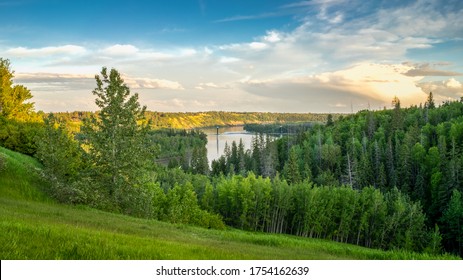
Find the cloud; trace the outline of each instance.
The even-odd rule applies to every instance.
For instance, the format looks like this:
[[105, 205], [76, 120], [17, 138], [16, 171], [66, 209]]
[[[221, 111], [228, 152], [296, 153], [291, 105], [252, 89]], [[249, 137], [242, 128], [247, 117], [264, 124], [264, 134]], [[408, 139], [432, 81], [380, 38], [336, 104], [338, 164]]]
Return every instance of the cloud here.
[[457, 100], [463, 97], [463, 84], [459, 81], [454, 78], [450, 78], [450, 79], [442, 81], [422, 82], [418, 83], [422, 90], [426, 93], [432, 92], [436, 101]]
[[232, 63], [239, 62], [240, 60], [239, 58], [233, 57], [221, 57], [219, 60], [220, 63]]
[[[78, 90], [86, 90], [89, 92], [96, 86], [95, 81], [95, 75], [83, 74], [73, 74], [51, 73], [19, 73], [15, 75], [15, 82], [18, 83], [23, 84], [29, 87], [34, 91], [55, 90], [65, 91]], [[183, 86], [178, 82], [162, 79], [136, 78], [125, 75], [123, 75], [124, 83], [132, 89], [161, 89], [184, 90]]]
[[106, 48], [101, 51], [103, 53], [110, 56], [128, 56], [137, 54], [139, 51], [139, 49], [132, 45], [123, 45], [117, 44]]
[[268, 46], [268, 45], [262, 42], [253, 42], [249, 44], [250, 49], [255, 50], [262, 50], [267, 48]]
[[418, 104], [424, 96], [420, 88], [416, 84], [418, 78], [405, 76], [403, 73], [409, 70], [409, 67], [401, 64], [384, 64], [362, 63], [346, 69], [314, 75], [296, 77], [284, 79], [254, 80], [242, 80], [243, 89], [251, 93], [280, 100], [294, 100], [295, 106], [300, 106], [295, 104], [300, 103], [307, 104], [306, 107], [312, 110], [319, 110], [312, 104], [338, 104], [338, 106], [330, 106], [341, 109], [347, 106], [339, 106], [339, 104], [347, 104], [352, 99], [357, 106], [363, 106], [364, 109], [370, 103], [374, 106], [382, 107], [389, 104], [394, 96], [398, 96], [404, 105]]
[[95, 76], [93, 75], [74, 74], [56, 73], [18, 73], [16, 74], [15, 75], [15, 80], [22, 82], [40, 82], [65, 80], [80, 79], [90, 79], [94, 80]]
[[58, 55], [82, 55], [86, 53], [86, 49], [84, 47], [76, 45], [66, 45], [62, 46], [53, 46], [41, 48], [32, 48], [18, 47], [9, 49], [5, 52], [8, 56], [13, 57], [38, 57]]
[[378, 9], [375, 16], [371, 22], [371, 27], [375, 29], [387, 30], [403, 38], [441, 38], [447, 40], [450, 38], [455, 39], [462, 38], [463, 34], [463, 11], [461, 1], [451, 1], [446, 5], [438, 0], [417, 0], [409, 2], [406, 1], [398, 5], [392, 5], [391, 7]]
[[86, 90], [90, 92], [95, 86], [95, 75], [79, 74], [48, 73], [15, 73], [15, 77], [14, 79], [15, 83], [23, 84], [32, 90], [33, 93], [37, 91], [60, 91], [62, 92], [74, 90]]
[[222, 85], [220, 86], [212, 82], [207, 82], [209, 83], [200, 83], [194, 88], [199, 90], [212, 89], [228, 89], [232, 88], [228, 85]]
[[347, 106], [347, 104], [339, 103], [335, 103], [337, 104], [329, 104], [330, 107], [339, 108], [346, 108]]
[[413, 68], [403, 74], [405, 75], [413, 77], [418, 76], [459, 76], [463, 75], [462, 73], [451, 71], [441, 70], [433, 68], [429, 63], [417, 64], [412, 64], [408, 63], [409, 66], [410, 64]]
[[[98, 110], [94, 102], [95, 98], [91, 92], [96, 86], [95, 75], [83, 74], [42, 73], [16, 73], [14, 79], [15, 83], [23, 84], [31, 90], [33, 95], [32, 101], [35, 102], [37, 110], [42, 110], [47, 112], [83, 110]], [[132, 92], [139, 91], [146, 93], [144, 99], [148, 96], [154, 97], [156, 92], [163, 91], [169, 92], [173, 90], [180, 91], [184, 89], [180, 83], [163, 79], [137, 78], [131, 77], [127, 75], [123, 75], [124, 83], [128, 85]]]
[[264, 41], [271, 43], [275, 43], [280, 41], [282, 40], [281, 36], [282, 36], [279, 32], [275, 30], [270, 30], [272, 31], [267, 31], [266, 35], [264, 36], [263, 37]]
[[238, 43], [225, 45], [219, 46], [219, 49], [222, 50], [236, 52], [237, 52], [260, 51], [268, 48], [268, 44], [264, 42], [260, 41], [252, 41], [254, 42], [246, 43]]
[[275, 12], [267, 12], [269, 13], [264, 13], [253, 15], [238, 15], [221, 19], [214, 21], [216, 23], [221, 23], [239, 21], [244, 21], [251, 20], [268, 18], [272, 17], [276, 17], [280, 16], [280, 14]]
[[178, 90], [182, 90], [185, 88], [178, 82], [162, 79], [140, 78], [133, 78], [125, 76], [123, 77], [125, 84], [130, 87], [128, 88], [137, 89], [163, 89]]

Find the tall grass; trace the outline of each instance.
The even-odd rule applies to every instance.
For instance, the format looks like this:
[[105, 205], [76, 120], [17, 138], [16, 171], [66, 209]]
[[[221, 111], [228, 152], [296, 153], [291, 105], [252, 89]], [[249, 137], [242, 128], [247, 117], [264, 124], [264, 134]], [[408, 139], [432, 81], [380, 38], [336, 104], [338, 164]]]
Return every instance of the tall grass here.
[[40, 175], [41, 169], [41, 164], [34, 158], [0, 147], [0, 157], [2, 157], [3, 166], [0, 170], [0, 197], [5, 197], [37, 201], [50, 201], [50, 199], [46, 196], [42, 190], [46, 185], [46, 181], [42, 179]]

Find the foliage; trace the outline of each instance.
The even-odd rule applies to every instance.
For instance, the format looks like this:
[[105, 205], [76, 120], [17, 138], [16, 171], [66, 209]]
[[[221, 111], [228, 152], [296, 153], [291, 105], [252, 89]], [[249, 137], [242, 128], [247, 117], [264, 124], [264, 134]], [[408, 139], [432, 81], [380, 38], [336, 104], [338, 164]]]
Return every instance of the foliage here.
[[21, 85], [13, 85], [14, 72], [10, 69], [10, 61], [6, 59], [0, 58], [0, 145], [19, 152], [30, 155], [34, 154], [36, 148], [34, 138], [39, 133], [41, 128], [38, 123], [38, 119], [36, 115], [33, 111], [33, 103], [27, 103], [25, 102], [33, 97], [28, 89]]
[[[43, 126], [37, 119], [31, 103], [26, 103], [32, 96], [26, 88], [12, 83], [13, 74], [8, 60], [0, 59], [0, 145], [27, 154], [35, 154], [44, 166], [40, 181], [58, 201], [89, 206], [139, 217], [224, 229], [224, 224], [245, 230], [321, 238], [375, 248], [437, 253], [443, 250], [462, 255], [463, 171], [463, 103], [455, 101], [436, 106], [431, 92], [424, 107], [401, 108], [400, 100], [395, 96], [392, 110], [364, 111], [348, 116], [300, 114], [242, 113], [209, 112], [205, 113], [149, 113], [139, 105], [137, 93], [132, 95], [117, 71], [104, 68], [96, 79], [97, 87], [93, 92], [100, 111], [94, 114], [87, 113], [48, 115]], [[277, 137], [255, 135], [251, 150], [245, 151], [243, 142], [227, 145], [224, 156], [213, 162], [209, 171], [205, 147], [206, 139], [203, 133], [171, 130], [148, 131], [152, 126], [178, 128], [245, 123], [268, 123], [271, 119], [275, 124], [266, 126], [248, 125], [250, 129], [276, 131]], [[11, 187], [13, 177], [30, 172], [33, 165], [19, 166], [8, 150], [0, 150], [0, 182]], [[27, 192], [31, 183], [27, 181], [17, 190], [27, 190], [20, 194], [2, 189], [7, 197], [29, 197], [36, 194]], [[61, 120], [70, 116], [78, 122], [85, 117], [82, 127]], [[287, 122], [311, 121], [309, 125], [299, 124], [281, 124]]]
[[[185, 181], [175, 180], [168, 186], [164, 183], [156, 183], [156, 166], [152, 163], [156, 157], [155, 150], [174, 146], [180, 153], [187, 149], [193, 148], [193, 154], [185, 169], [195, 174], [208, 173], [208, 168], [205, 148], [206, 140], [204, 134], [193, 132], [157, 131], [149, 131], [149, 123], [143, 120], [145, 108], [140, 107], [137, 94], [132, 95], [117, 71], [113, 69], [109, 72], [104, 67], [100, 76], [96, 76], [97, 86], [93, 93], [97, 96], [96, 103], [101, 109], [97, 114], [89, 115], [90, 119], [85, 119], [81, 130], [71, 132], [63, 119], [52, 114], [47, 114], [43, 133], [39, 136], [37, 158], [44, 164], [43, 175], [50, 184], [49, 193], [60, 202], [87, 205], [100, 209], [127, 214], [132, 216], [169, 221], [173, 223], [186, 223], [211, 228], [224, 228], [221, 217], [200, 208], [195, 191], [201, 191]], [[168, 150], [163, 156], [172, 155], [172, 150]], [[178, 145], [172, 145], [178, 140]]]
[[101, 110], [97, 118], [93, 116], [85, 120], [81, 130], [84, 137], [83, 142], [89, 149], [88, 155], [93, 171], [92, 179], [105, 188], [116, 204], [120, 206], [125, 205], [124, 192], [131, 191], [131, 188], [140, 187], [151, 181], [152, 176], [145, 176], [150, 154], [145, 151], [151, 147], [146, 145], [146, 132], [148, 127], [145, 123], [139, 126], [138, 121], [142, 119], [145, 109], [140, 107], [137, 94], [132, 95], [117, 71], [112, 68], [108, 74], [107, 68], [103, 68], [100, 76], [95, 76], [97, 85], [92, 94], [97, 95], [96, 104]]
[[452, 253], [456, 253], [462, 256], [463, 246], [463, 199], [460, 191], [454, 190], [447, 209], [445, 210], [441, 219], [442, 227], [444, 231], [445, 245]]
[[28, 121], [30, 118], [30, 114], [33, 110], [33, 103], [25, 103], [25, 101], [31, 99], [32, 95], [30, 91], [25, 87], [21, 85], [13, 85], [14, 72], [10, 68], [10, 61], [6, 59], [0, 58], [0, 115], [8, 120], [13, 119], [23, 121]]
[[3, 157], [3, 156], [0, 155], [0, 172], [4, 170], [5, 168], [5, 161]]
[[189, 130], [160, 129], [158, 130], [152, 130], [148, 132], [148, 137], [149, 141], [157, 145], [156, 162], [165, 166], [169, 166], [171, 168], [176, 168], [180, 167], [185, 171], [197, 174], [209, 174], [209, 167], [207, 157], [207, 149], [206, 151], [207, 138], [205, 134], [198, 130]]
[[[273, 178], [278, 172], [287, 182], [294, 183], [308, 181], [319, 185], [332, 186], [347, 185], [359, 190], [371, 187], [382, 191], [383, 195], [395, 192], [396, 187], [403, 197], [407, 197], [415, 203], [419, 202], [424, 212], [426, 226], [429, 230], [428, 239], [437, 224], [445, 250], [451, 252], [459, 251], [459, 241], [449, 231], [451, 227], [444, 224], [443, 214], [449, 206], [453, 190], [463, 191], [463, 146], [463, 103], [459, 101], [447, 102], [437, 107], [430, 92], [425, 107], [414, 106], [402, 109], [399, 98], [393, 98], [393, 110], [364, 111], [348, 116], [341, 117], [329, 125], [315, 125], [296, 134], [281, 135], [269, 144], [257, 141], [249, 153], [244, 154], [245, 162], [250, 162], [243, 174], [251, 170], [257, 175]], [[231, 174], [226, 167], [234, 159], [226, 155], [212, 165], [213, 176]], [[262, 171], [265, 165], [271, 166], [275, 169], [271, 175]], [[412, 239], [409, 233], [399, 238], [406, 244]], [[270, 160], [263, 164], [263, 154], [271, 154]], [[264, 150], [264, 146], [276, 146], [276, 150]], [[438, 236], [434, 236], [434, 240], [439, 240]], [[424, 237], [416, 236], [419, 240]]]

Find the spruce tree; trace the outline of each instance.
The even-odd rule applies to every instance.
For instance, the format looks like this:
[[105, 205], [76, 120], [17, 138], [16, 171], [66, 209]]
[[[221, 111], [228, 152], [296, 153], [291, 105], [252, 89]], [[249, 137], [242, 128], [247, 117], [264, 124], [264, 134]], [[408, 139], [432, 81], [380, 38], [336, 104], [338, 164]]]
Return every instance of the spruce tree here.
[[453, 253], [458, 253], [461, 257], [463, 254], [463, 201], [461, 193], [454, 188], [453, 193], [447, 208], [444, 212], [441, 220], [445, 245], [447, 250]]
[[427, 101], [426, 102], [425, 107], [429, 109], [433, 109], [435, 108], [435, 104], [433, 96], [433, 94], [431, 91], [428, 95]]

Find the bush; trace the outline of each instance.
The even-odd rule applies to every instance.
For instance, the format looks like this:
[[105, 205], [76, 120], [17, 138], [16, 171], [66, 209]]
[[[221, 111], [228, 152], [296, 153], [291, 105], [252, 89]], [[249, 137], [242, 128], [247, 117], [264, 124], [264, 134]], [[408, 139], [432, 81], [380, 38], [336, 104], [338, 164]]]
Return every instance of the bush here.
[[205, 210], [200, 209], [196, 194], [191, 183], [187, 183], [183, 185], [177, 185], [168, 191], [166, 198], [167, 198], [165, 206], [165, 218], [168, 222], [195, 225], [207, 228], [224, 229], [225, 227], [221, 217], [219, 215], [210, 213]]

